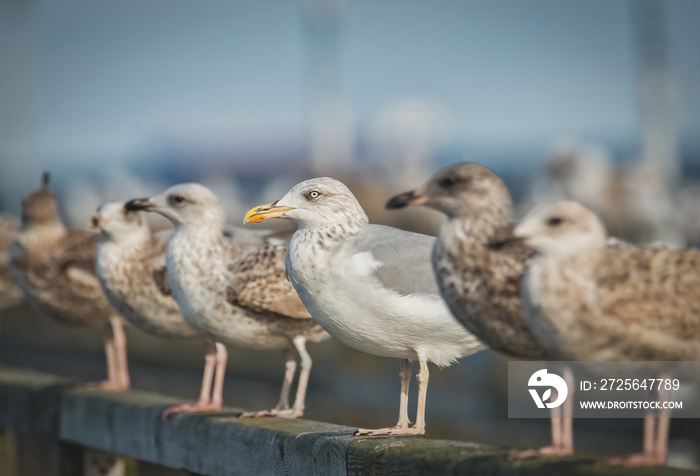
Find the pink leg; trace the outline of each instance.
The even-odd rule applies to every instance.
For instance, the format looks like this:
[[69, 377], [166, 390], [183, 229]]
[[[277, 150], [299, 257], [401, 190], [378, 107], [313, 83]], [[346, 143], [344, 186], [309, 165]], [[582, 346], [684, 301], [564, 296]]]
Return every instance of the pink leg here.
[[128, 366], [126, 335], [124, 329], [124, 323], [121, 317], [116, 316], [111, 319], [111, 324], [113, 329], [114, 335], [115, 350], [118, 375], [117, 374], [120, 390], [128, 390], [130, 387], [130, 378]]
[[107, 366], [108, 379], [104, 381], [91, 383], [80, 384], [77, 388], [90, 391], [120, 391], [124, 389], [121, 383], [119, 367], [118, 351], [116, 346], [115, 329], [112, 322], [108, 322], [104, 329], [104, 343]]
[[297, 364], [294, 354], [290, 349], [285, 352], [286, 363], [285, 366], [285, 373], [279, 401], [277, 405], [274, 409], [248, 412], [245, 412], [240, 415], [241, 418], [252, 417], [281, 416], [290, 416], [293, 412], [289, 405], [289, 399], [290, 391], [294, 378], [296, 372]]
[[[106, 382], [117, 382], [117, 363], [115, 342], [113, 330], [110, 324], [105, 328], [104, 343], [107, 368], [108, 378]], [[92, 385], [100, 385], [99, 383]]]
[[293, 353], [289, 349], [285, 353], [285, 373], [279, 401], [275, 409], [278, 410], [286, 410], [290, 408], [289, 401], [290, 392], [296, 371], [297, 366], [297, 362]]
[[622, 457], [616, 457], [608, 460], [609, 464], [629, 466], [639, 466], [663, 464], [657, 461], [656, 448], [656, 436], [655, 432], [656, 424], [656, 420], [652, 412], [648, 412], [644, 419], [644, 423], [643, 452]]
[[564, 378], [570, 391], [569, 395], [561, 407], [551, 409], [551, 417], [552, 445], [542, 448], [516, 452], [512, 452], [510, 458], [526, 458], [542, 456], [564, 456], [573, 454], [573, 389], [575, 388], [573, 376], [570, 368], [567, 367], [563, 369]]
[[421, 361], [420, 366], [420, 370], [418, 375], [419, 389], [416, 424], [412, 427], [409, 426], [410, 422], [408, 416], [408, 403], [409, 389], [411, 377], [411, 369], [409, 359], [402, 359], [401, 382], [400, 411], [399, 420], [396, 427], [371, 430], [372, 429], [358, 429], [354, 435], [382, 436], [395, 435], [422, 435], [425, 431], [425, 407], [427, 391], [428, 377], [428, 370], [426, 361]]
[[[670, 427], [670, 415], [671, 411], [668, 409], [661, 409], [657, 425], [657, 438], [655, 446], [655, 452], [656, 460], [654, 464], [663, 465], [667, 463], [668, 455], [668, 439]], [[666, 402], [670, 401], [670, 395], [668, 391], [664, 391], [665, 395], [661, 400]]]
[[211, 403], [215, 410], [220, 410], [223, 403], [223, 387], [228, 356], [227, 350], [225, 345], [217, 342], [216, 345], [216, 364], [214, 386]]
[[[612, 464], [619, 464], [627, 466], [637, 466], [660, 465], [666, 464], [667, 456], [668, 435], [670, 423], [670, 410], [666, 409], [662, 409], [659, 414], [658, 423], [654, 417], [653, 410], [647, 411], [644, 420], [644, 435], [643, 452], [625, 457], [621, 457], [613, 458], [608, 461]], [[670, 400], [670, 392], [663, 390], [650, 392], [648, 400], [653, 401], [655, 395], [661, 403]]]
[[400, 411], [399, 418], [396, 427], [401, 429], [409, 427], [411, 423], [408, 414], [408, 406], [409, 392], [412, 373], [410, 362], [408, 359], [401, 359], [401, 369], [400, 376], [401, 380]]
[[216, 365], [216, 348], [214, 342], [208, 339], [203, 340], [205, 352], [205, 364], [200, 394], [198, 401], [194, 403], [189, 403], [182, 405], [169, 408], [165, 410], [161, 416], [163, 420], [167, 419], [171, 414], [218, 410], [212, 406], [210, 397], [213, 377]]
[[653, 454], [655, 452], [656, 420], [653, 415], [653, 411], [648, 410], [646, 415], [644, 419], [643, 440], [643, 453], [649, 455]]
[[574, 450], [573, 433], [573, 407], [575, 387], [575, 383], [572, 371], [568, 366], [563, 369], [563, 377], [567, 385], [568, 389], [570, 389], [569, 394], [563, 405], [563, 412], [560, 450], [557, 454], [561, 456], [573, 454]]
[[298, 336], [293, 339], [293, 343], [300, 357], [301, 366], [295, 399], [294, 403], [291, 409], [277, 413], [277, 416], [288, 418], [297, 418], [303, 416], [305, 409], [305, 399], [312, 366], [312, 360], [306, 348], [306, 338], [302, 336]]

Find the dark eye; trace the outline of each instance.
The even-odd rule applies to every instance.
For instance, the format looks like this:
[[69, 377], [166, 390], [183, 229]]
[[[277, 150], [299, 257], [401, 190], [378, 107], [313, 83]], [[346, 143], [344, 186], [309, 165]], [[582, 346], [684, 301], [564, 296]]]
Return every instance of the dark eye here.
[[443, 178], [437, 183], [442, 187], [445, 188], [449, 188], [457, 184], [462, 183], [466, 183], [470, 180], [466, 179], [462, 179], [461, 177], [452, 176], [448, 176]]
[[311, 190], [313, 191], [309, 192], [308, 197], [311, 199], [316, 199], [320, 196], [320, 192], [319, 192], [315, 190]]
[[185, 200], [185, 198], [181, 196], [177, 195], [172, 195], [170, 198], [171, 202], [175, 204], [182, 204]]
[[547, 225], [550, 226], [556, 226], [560, 225], [563, 221], [561, 218], [557, 217], [552, 217], [547, 220]]

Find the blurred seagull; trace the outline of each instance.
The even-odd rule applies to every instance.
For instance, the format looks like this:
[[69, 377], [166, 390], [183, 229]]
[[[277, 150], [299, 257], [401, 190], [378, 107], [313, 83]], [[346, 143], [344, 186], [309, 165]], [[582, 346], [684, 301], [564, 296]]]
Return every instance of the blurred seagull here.
[[9, 259], [9, 249], [18, 231], [19, 224], [15, 219], [4, 216], [0, 216], [0, 310], [7, 309], [15, 306], [21, 302], [22, 296], [20, 289], [15, 284], [12, 280], [8, 269]]
[[[428, 380], [428, 362], [447, 367], [459, 358], [476, 353], [485, 347], [453, 319], [440, 297], [430, 266], [430, 254], [435, 238], [388, 227], [368, 224], [368, 218], [353, 195], [343, 183], [330, 178], [317, 178], [297, 184], [282, 198], [276, 202], [251, 209], [245, 216], [244, 223], [256, 223], [271, 218], [287, 218], [297, 223], [298, 227], [288, 246], [286, 258], [287, 274], [309, 312], [330, 334], [351, 347], [371, 354], [402, 359], [400, 410], [397, 427], [374, 430], [359, 429], [356, 434], [382, 435], [425, 434], [425, 408]], [[411, 374], [409, 359], [420, 362], [418, 404], [415, 424], [411, 428], [408, 416], [408, 397]]]
[[70, 229], [64, 226], [59, 216], [55, 197], [48, 187], [49, 174], [44, 174], [41, 188], [22, 201], [22, 222], [20, 230], [10, 250], [10, 270], [12, 278], [22, 291], [25, 299], [32, 307], [64, 324], [80, 326], [106, 326], [105, 345], [108, 370], [108, 380], [100, 383], [85, 385], [89, 389], [119, 391], [129, 389], [130, 383], [126, 354], [126, 339], [121, 318], [107, 300], [95, 275], [95, 255], [99, 234], [91, 231]]
[[[540, 253], [531, 262], [523, 283], [528, 322], [549, 355], [561, 360], [700, 361], [700, 252], [694, 249], [674, 250], [663, 248], [636, 248], [612, 249], [606, 245], [606, 233], [600, 220], [590, 211], [576, 202], [563, 201], [532, 213], [517, 226], [514, 233]], [[616, 461], [632, 465], [649, 464], [664, 464], [666, 460], [669, 422], [669, 410], [661, 410], [658, 423], [648, 415], [645, 422], [644, 453]]]
[[[185, 319], [200, 333], [216, 343], [208, 353], [201, 395], [208, 395], [214, 371], [214, 388], [211, 398], [170, 409], [163, 416], [173, 413], [215, 410], [221, 409], [227, 352], [224, 344], [245, 349], [268, 350], [284, 350], [286, 355], [286, 370], [279, 402], [275, 409], [243, 415], [250, 416], [272, 415], [290, 418], [302, 417], [305, 407], [305, 396], [312, 361], [306, 349], [306, 341], [317, 342], [330, 337], [312, 319], [285, 276], [284, 263], [285, 246], [268, 242], [252, 245], [245, 239], [243, 245], [234, 238], [225, 236], [224, 211], [215, 195], [201, 184], [191, 183], [174, 186], [155, 197], [132, 200], [126, 204], [126, 210], [141, 210], [159, 213], [174, 222], [175, 230], [167, 246], [166, 257], [167, 276], [173, 295]], [[296, 370], [293, 348], [300, 354], [301, 367], [295, 403], [289, 408], [289, 394]]]

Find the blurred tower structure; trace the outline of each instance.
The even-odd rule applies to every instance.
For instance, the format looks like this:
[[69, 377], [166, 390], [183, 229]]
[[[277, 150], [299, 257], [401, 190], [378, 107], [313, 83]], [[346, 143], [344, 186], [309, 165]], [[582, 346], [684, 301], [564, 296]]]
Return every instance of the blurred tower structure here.
[[667, 57], [667, 43], [665, 5], [664, 0], [636, 0], [633, 4], [641, 73], [641, 108], [642, 146], [641, 155], [646, 162], [653, 164], [657, 172], [665, 174], [667, 179], [676, 178], [679, 172], [677, 134], [673, 118], [672, 89]]
[[452, 138], [454, 127], [454, 119], [449, 109], [437, 101], [415, 97], [403, 99], [381, 108], [370, 121], [367, 133], [371, 159], [379, 170], [385, 174], [385, 179], [396, 184], [399, 189], [411, 188], [417, 183], [421, 183], [433, 172], [436, 153], [439, 148], [449, 143]]
[[0, 0], [0, 204], [3, 210], [16, 214], [19, 212], [19, 202], [16, 198], [26, 193], [25, 186], [30, 183], [37, 187], [40, 178], [39, 147], [37, 143], [35, 105], [38, 79], [37, 10], [40, 6], [41, 0]]
[[329, 169], [348, 169], [354, 154], [354, 136], [348, 103], [343, 89], [341, 16], [345, 0], [305, 0], [302, 4], [302, 18], [307, 79], [309, 112], [309, 139], [311, 166], [313, 174], [318, 175]]

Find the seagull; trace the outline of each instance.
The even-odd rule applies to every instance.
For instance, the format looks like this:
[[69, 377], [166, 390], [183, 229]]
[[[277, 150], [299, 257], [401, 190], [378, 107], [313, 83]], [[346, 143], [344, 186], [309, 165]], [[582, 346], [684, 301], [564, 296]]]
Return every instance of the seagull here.
[[[287, 247], [286, 270], [291, 282], [314, 319], [330, 334], [349, 346], [369, 354], [402, 359], [399, 421], [395, 427], [375, 430], [359, 429], [356, 434], [379, 435], [425, 434], [425, 407], [429, 372], [427, 362], [443, 367], [483, 349], [484, 345], [454, 320], [441, 299], [430, 266], [430, 254], [435, 238], [384, 226], [369, 224], [367, 216], [353, 195], [344, 184], [331, 178], [316, 178], [299, 183], [278, 201], [251, 209], [245, 216], [244, 223], [255, 223], [272, 218], [287, 218], [299, 225]], [[411, 428], [408, 416], [408, 397], [411, 374], [410, 360], [418, 360], [420, 367], [418, 375], [419, 389], [416, 422]]]
[[9, 248], [14, 240], [19, 227], [17, 220], [4, 216], [0, 216], [0, 310], [12, 308], [20, 303], [22, 297], [20, 289], [15, 285], [10, 276], [8, 267], [9, 257]]
[[113, 202], [102, 205], [91, 219], [91, 227], [101, 231], [96, 256], [96, 274], [104, 292], [112, 305], [130, 323], [143, 331], [156, 336], [172, 338], [182, 338], [198, 336], [198, 332], [184, 319], [174, 298], [167, 278], [165, 264], [165, 251], [172, 231], [168, 230], [154, 235], [138, 212], [128, 210], [124, 203]]
[[[549, 355], [561, 360], [626, 361], [699, 361], [700, 357], [700, 253], [697, 249], [672, 250], [665, 248], [635, 248], [613, 249], [606, 245], [606, 232], [601, 222], [592, 212], [576, 202], [563, 201], [530, 213], [513, 232], [539, 253], [531, 262], [523, 282], [528, 322]], [[631, 465], [660, 464], [666, 463], [669, 422], [669, 410], [661, 410], [658, 423], [649, 415], [645, 420], [644, 453], [615, 461]]]
[[14, 281], [21, 290], [24, 298], [34, 309], [64, 324], [78, 326], [105, 326], [105, 347], [108, 371], [108, 381], [84, 385], [86, 389], [109, 391], [128, 390], [130, 383], [126, 354], [126, 339], [122, 319], [106, 298], [95, 275], [95, 253], [99, 236], [93, 231], [71, 229], [64, 226], [59, 216], [55, 197], [48, 187], [49, 175], [44, 173], [41, 188], [23, 200], [21, 227], [10, 249], [10, 272]]
[[[215, 343], [207, 355], [202, 394], [208, 397], [212, 379], [215, 385], [211, 397], [167, 410], [162, 416], [183, 412], [220, 410], [222, 403], [223, 385], [227, 356], [226, 345], [244, 349], [285, 351], [286, 369], [279, 404], [271, 410], [244, 414], [244, 416], [275, 416], [294, 418], [302, 416], [305, 409], [305, 398], [312, 361], [306, 349], [306, 342], [318, 342], [330, 337], [313, 320], [285, 276], [284, 263], [285, 246], [271, 242], [264, 242], [258, 245], [242, 244], [226, 236], [224, 211], [216, 196], [207, 188], [197, 183], [175, 185], [156, 197], [130, 200], [126, 205], [127, 210], [156, 212], [169, 219], [176, 226], [165, 253], [167, 277], [174, 297], [186, 321], [200, 333]], [[294, 405], [289, 407], [289, 392], [298, 366], [292, 350], [300, 355], [301, 368]], [[215, 364], [212, 369], [209, 363], [211, 359]]]
[[[479, 338], [491, 349], [512, 357], [536, 360], [546, 360], [545, 351], [535, 338], [523, 315], [521, 301], [520, 280], [533, 253], [532, 249], [513, 236], [512, 201], [507, 188], [501, 179], [488, 168], [473, 162], [453, 164], [441, 170], [419, 188], [393, 197], [385, 206], [391, 210], [412, 206], [426, 206], [445, 214], [448, 219], [442, 227], [432, 253], [432, 267], [442, 296], [451, 312], [467, 330]], [[543, 455], [564, 455], [573, 453], [573, 430], [571, 420], [566, 413], [564, 418], [559, 418], [560, 407], [552, 412], [552, 446], [520, 453], [520, 457]]]

